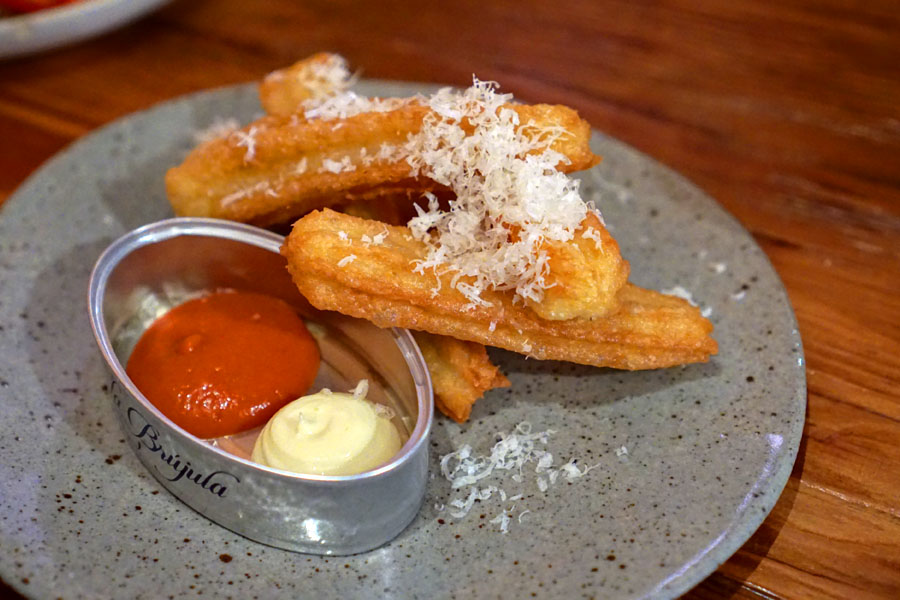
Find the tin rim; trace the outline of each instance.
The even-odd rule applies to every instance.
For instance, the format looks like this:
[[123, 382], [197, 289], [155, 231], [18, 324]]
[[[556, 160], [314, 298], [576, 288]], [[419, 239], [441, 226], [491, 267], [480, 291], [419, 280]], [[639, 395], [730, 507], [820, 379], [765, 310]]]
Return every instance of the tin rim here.
[[105, 361], [115, 376], [133, 397], [155, 416], [195, 446], [246, 466], [282, 476], [303, 481], [325, 482], [337, 485], [375, 478], [396, 470], [414, 456], [427, 441], [433, 419], [433, 394], [431, 378], [421, 353], [410, 332], [406, 329], [391, 328], [392, 336], [407, 364], [415, 387], [418, 412], [415, 427], [399, 452], [388, 462], [375, 469], [358, 474], [337, 476], [302, 474], [266, 466], [227, 452], [190, 433], [173, 422], [153, 405], [132, 382], [114, 351], [103, 315], [103, 302], [109, 277], [123, 259], [139, 248], [181, 236], [213, 237], [248, 244], [279, 254], [284, 237], [250, 225], [208, 218], [178, 217], [147, 224], [127, 233], [110, 244], [99, 257], [90, 275], [88, 290], [88, 306], [92, 331]]

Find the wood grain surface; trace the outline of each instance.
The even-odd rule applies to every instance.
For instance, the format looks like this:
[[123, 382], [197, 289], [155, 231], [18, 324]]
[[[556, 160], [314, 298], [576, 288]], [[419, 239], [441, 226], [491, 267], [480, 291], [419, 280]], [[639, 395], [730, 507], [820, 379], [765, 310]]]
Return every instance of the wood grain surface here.
[[467, 84], [473, 74], [498, 81], [521, 98], [572, 105], [597, 128], [632, 145], [686, 175], [736, 216], [765, 250], [783, 280], [798, 317], [808, 363], [808, 418], [800, 454], [785, 492], [757, 534], [687, 598], [900, 598], [900, 183], [900, 4], [895, 0], [668, 0], [408, 2], [181, 0], [117, 32], [64, 49], [0, 63], [0, 203], [34, 170], [74, 139], [111, 120], [163, 100], [202, 89], [258, 79], [265, 73], [321, 49], [341, 52], [368, 77]]

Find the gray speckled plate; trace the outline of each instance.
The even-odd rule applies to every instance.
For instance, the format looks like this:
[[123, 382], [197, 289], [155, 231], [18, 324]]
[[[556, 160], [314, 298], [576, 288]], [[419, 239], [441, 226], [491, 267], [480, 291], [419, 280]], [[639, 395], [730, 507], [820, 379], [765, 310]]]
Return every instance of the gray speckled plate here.
[[[0, 578], [27, 596], [76, 598], [263, 597], [307, 595], [321, 597], [532, 597], [675, 598], [708, 575], [751, 535], [775, 503], [787, 479], [798, 448], [805, 411], [805, 375], [801, 344], [792, 310], [776, 273], [748, 233], [713, 201], [681, 177], [613, 139], [596, 134], [592, 142], [605, 161], [582, 178], [585, 196], [596, 199], [632, 268], [632, 281], [650, 288], [689, 290], [697, 303], [710, 310], [721, 352], [708, 364], [651, 372], [623, 372], [533, 360], [500, 351], [492, 354], [512, 380], [511, 388], [494, 392], [476, 404], [471, 421], [463, 427], [439, 418], [432, 434], [434, 476], [418, 519], [390, 545], [360, 556], [332, 558], [295, 554], [255, 544], [211, 523], [162, 490], [129, 449], [115, 421], [106, 387], [108, 377], [88, 325], [85, 298], [89, 270], [104, 247], [127, 230], [171, 215], [162, 186], [164, 170], [180, 161], [192, 144], [191, 133], [226, 115], [248, 120], [259, 112], [254, 87], [244, 86], [180, 99], [120, 120], [77, 142], [33, 175], [0, 211], [0, 453]], [[479, 502], [465, 518], [452, 517], [451, 500], [466, 496], [440, 476], [439, 457], [465, 442], [484, 455], [497, 436], [523, 421], [555, 432], [546, 443], [557, 467], [573, 457], [594, 470], [569, 483], [562, 475], [542, 493], [532, 463], [519, 483], [507, 475], [483, 481], [506, 491]], [[422, 87], [365, 81], [364, 93], [405, 94]], [[506, 534], [494, 520], [505, 509], [511, 517]]]

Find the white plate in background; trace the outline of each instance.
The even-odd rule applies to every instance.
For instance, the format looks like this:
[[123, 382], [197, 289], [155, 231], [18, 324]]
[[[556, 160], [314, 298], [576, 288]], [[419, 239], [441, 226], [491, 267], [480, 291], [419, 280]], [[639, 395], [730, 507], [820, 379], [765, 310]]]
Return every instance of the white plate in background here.
[[82, 0], [74, 3], [15, 16], [0, 16], [0, 59], [21, 56], [55, 48], [96, 36], [131, 22], [171, 0]]

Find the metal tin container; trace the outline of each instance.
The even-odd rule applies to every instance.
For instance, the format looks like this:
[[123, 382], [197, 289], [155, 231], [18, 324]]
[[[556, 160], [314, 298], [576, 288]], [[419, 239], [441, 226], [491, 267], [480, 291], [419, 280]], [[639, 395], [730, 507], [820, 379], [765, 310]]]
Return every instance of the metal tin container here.
[[[119, 238], [100, 256], [89, 281], [89, 312], [96, 341], [111, 371], [114, 402], [120, 423], [141, 462], [166, 489], [205, 517], [250, 539], [284, 549], [317, 554], [354, 554], [375, 548], [394, 538], [412, 521], [422, 504], [428, 473], [428, 440], [433, 416], [432, 387], [422, 356], [408, 330], [381, 330], [368, 322], [314, 310], [295, 289], [279, 251], [282, 237], [250, 226], [211, 219], [178, 218], [147, 225]], [[408, 438], [395, 458], [374, 470], [351, 476], [301, 475], [262, 466], [248, 460], [256, 431], [211, 441], [197, 438], [170, 421], [146, 399], [125, 373], [126, 362], [140, 334], [162, 313], [187, 299], [218, 289], [236, 289], [264, 293], [286, 300], [303, 317], [320, 346], [322, 364], [312, 391], [326, 386], [338, 392], [352, 389], [361, 378], [369, 379], [369, 399], [389, 406], [396, 416], [393, 422]]]

